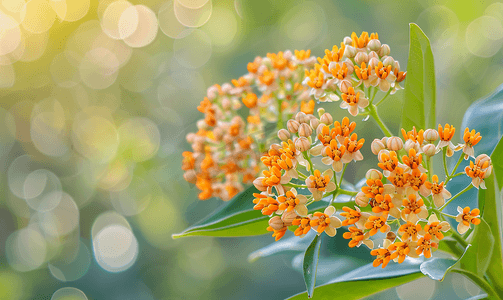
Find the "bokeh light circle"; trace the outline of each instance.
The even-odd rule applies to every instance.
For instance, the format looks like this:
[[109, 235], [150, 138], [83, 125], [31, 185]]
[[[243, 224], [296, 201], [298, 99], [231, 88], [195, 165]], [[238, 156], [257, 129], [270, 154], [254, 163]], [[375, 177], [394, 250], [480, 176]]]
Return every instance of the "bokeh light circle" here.
[[145, 180], [141, 177], [135, 176], [129, 185], [129, 186], [122, 190], [110, 192], [110, 196], [111, 202], [115, 210], [125, 216], [131, 216], [140, 213], [146, 209], [150, 202], [153, 196], [152, 185], [149, 181]]
[[93, 248], [95, 257], [98, 265], [107, 271], [115, 273], [125, 271], [134, 264], [138, 255], [138, 243], [132, 231], [125, 227], [118, 225], [111, 225], [101, 230], [93, 240]]
[[2, 141], [0, 144], [0, 158], [2, 158], [11, 150], [15, 140], [16, 125], [13, 116], [9, 112], [4, 109], [0, 107], [0, 141]]
[[86, 53], [80, 65], [79, 71], [82, 81], [89, 87], [93, 89], [105, 89], [114, 83], [118, 75], [119, 66], [119, 62], [114, 53], [105, 48], [99, 47], [92, 50]]
[[16, 79], [15, 72], [13, 66], [9, 64], [10, 65], [0, 65], [0, 88], [9, 88], [13, 86], [15, 82], [15, 77]]
[[40, 232], [30, 228], [24, 228], [13, 233], [7, 238], [6, 245], [6, 256], [10, 266], [14, 269], [21, 272], [25, 272], [37, 269], [45, 262], [47, 251], [47, 244], [43, 236]]
[[122, 15], [120, 19], [119, 24], [123, 23], [123, 20], [128, 18], [127, 15], [129, 15], [128, 11], [135, 9], [138, 15], [138, 25], [135, 31], [125, 38], [121, 36], [126, 44], [131, 47], [136, 48], [143, 47], [153, 42], [157, 35], [158, 29], [158, 21], [155, 13], [151, 9], [146, 6], [142, 5], [136, 5], [127, 9]]
[[173, 47], [174, 51], [174, 56], [181, 65], [188, 68], [198, 68], [204, 65], [210, 58], [212, 50], [211, 38], [203, 31], [199, 29], [188, 29], [182, 33], [184, 37], [174, 41]]
[[142, 92], [144, 91], [153, 85], [153, 81], [156, 74], [156, 69], [157, 67], [151, 55], [139, 49], [134, 49], [133, 54], [128, 62], [121, 70], [119, 77], [119, 81], [122, 87], [130, 91], [137, 92]]
[[70, 22], [74, 22], [79, 20], [83, 18], [88, 12], [90, 7], [90, 0], [77, 0], [79, 1], [71, 0], [51, 0], [50, 2], [51, 6], [56, 13], [58, 17], [62, 20]]
[[[104, 33], [105, 33], [110, 37], [114, 39], [122, 39], [131, 35], [137, 29], [138, 25], [138, 13], [136, 9], [128, 9], [134, 6], [130, 2], [120, 0], [122, 1], [116, 1], [112, 3], [108, 6], [104, 12], [100, 23]], [[120, 23], [121, 17], [125, 13], [124, 17]]]
[[130, 225], [126, 218], [115, 211], [108, 211], [99, 215], [95, 220], [91, 229], [91, 236], [93, 240], [95, 239], [102, 230], [109, 226], [115, 225], [125, 227], [130, 231], [132, 230]]
[[212, 14], [211, 18], [205, 26], [204, 30], [210, 37], [213, 45], [221, 48], [221, 51], [228, 51], [232, 49], [233, 43], [231, 42], [235, 41], [235, 37], [238, 31], [238, 26], [237, 19], [234, 12], [229, 9], [221, 7], [215, 7]]
[[118, 131], [120, 139], [120, 146], [121, 152], [125, 152], [126, 157], [134, 161], [139, 162], [145, 161], [153, 157], [158, 152], [160, 141], [160, 133], [157, 125], [147, 118], [133, 118], [126, 121], [119, 127]]
[[16, 158], [11, 164], [7, 172], [8, 185], [12, 194], [21, 199], [25, 199], [24, 188], [25, 183], [26, 179], [30, 173], [38, 169], [40, 165], [33, 161], [32, 156], [27, 155], [23, 155]]
[[212, 14], [212, 1], [210, 0], [200, 7], [195, 9], [189, 8], [181, 4], [178, 0], [174, 0], [174, 12], [177, 19], [181, 24], [185, 26], [194, 28], [203, 26], [210, 18]]
[[44, 169], [39, 169], [29, 174], [26, 178], [24, 184], [24, 194], [28, 205], [34, 210], [43, 212], [52, 210], [58, 206], [61, 200], [62, 194], [62, 187], [59, 178], [53, 173]]
[[88, 248], [83, 241], [79, 241], [79, 249], [77, 255], [74, 260], [68, 263], [49, 263], [48, 266], [50, 273], [57, 279], [64, 282], [70, 281], [74, 281], [81, 278], [86, 274], [89, 269], [90, 264], [91, 260], [91, 256], [90, 252]]
[[176, 1], [180, 4], [188, 8], [192, 9], [196, 9], [200, 8], [208, 2], [210, 0], [174, 0]]
[[473, 54], [480, 57], [492, 57], [500, 50], [503, 44], [503, 25], [499, 20], [491, 16], [483, 16], [474, 20], [467, 26], [465, 38], [466, 45], [469, 51]]
[[44, 32], [39, 34], [33, 33], [23, 33], [22, 43], [23, 45], [22, 47], [18, 47], [14, 52], [18, 51], [18, 50], [23, 52], [15, 55], [19, 55], [19, 61], [26, 62], [31, 62], [36, 60], [40, 58], [44, 53], [46, 49], [49, 39], [49, 32]]
[[100, 163], [104, 163], [110, 161], [116, 154], [119, 142], [117, 131], [115, 125], [107, 119], [98, 115], [90, 115], [80, 119], [76, 119], [73, 125], [72, 138], [73, 144], [76, 150], [90, 160]]
[[49, 211], [38, 212], [38, 214], [40, 225], [45, 234], [54, 237], [59, 237], [66, 236], [73, 232], [79, 228], [79, 210], [76, 204], [70, 195], [62, 191], [59, 204], [53, 209]]
[[52, 26], [56, 18], [56, 13], [51, 6], [48, 0], [29, 0], [23, 7], [21, 11], [22, 24], [23, 28], [32, 33], [42, 33], [48, 31]]
[[19, 13], [23, 8], [26, 2], [25, 0], [2, 0], [1, 4], [5, 7], [4, 8], [10, 12], [15, 13]]
[[76, 61], [70, 62], [70, 60], [75, 60], [74, 55], [67, 55], [63, 53], [58, 53], [53, 59], [50, 66], [49, 70], [54, 81], [58, 85], [66, 88], [74, 86], [80, 81], [78, 70], [79, 69], [74, 66], [78, 64]]
[[88, 299], [85, 294], [80, 290], [76, 288], [70, 287], [65, 287], [58, 290], [52, 295], [51, 300], [88, 300]]
[[0, 11], [0, 56], [8, 54], [14, 51], [19, 45], [21, 41], [21, 31], [18, 24], [15, 19], [8, 15], [7, 15]]
[[177, 0], [169, 0], [163, 4], [160, 8], [158, 14], [158, 18], [159, 26], [162, 32], [167, 36], [173, 38], [180, 38], [184, 36], [180, 34], [187, 28], [178, 21], [175, 15], [174, 10], [174, 5], [173, 1]]
[[425, 9], [418, 17], [416, 22], [426, 34], [432, 43], [439, 42], [442, 46], [446, 40], [456, 37], [459, 25], [459, 21], [456, 13], [447, 7], [442, 5], [434, 6]]

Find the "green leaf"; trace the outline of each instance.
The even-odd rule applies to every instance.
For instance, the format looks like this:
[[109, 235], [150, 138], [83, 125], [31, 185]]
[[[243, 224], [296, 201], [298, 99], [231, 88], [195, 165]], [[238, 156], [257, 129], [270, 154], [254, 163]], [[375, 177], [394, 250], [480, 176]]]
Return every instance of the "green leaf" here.
[[438, 258], [434, 258], [426, 261], [421, 264], [420, 268], [421, 272], [429, 277], [434, 280], [443, 281], [448, 272], [460, 261], [469, 249], [471, 245], [468, 245], [462, 255], [458, 260], [450, 259]]
[[[409, 131], [414, 126], [418, 129], [427, 127], [436, 128], [435, 110], [436, 102], [436, 88], [435, 77], [434, 60], [429, 40], [421, 29], [415, 23], [410, 23], [410, 33], [409, 56], [407, 68], [407, 76], [405, 85], [405, 89], [401, 127]], [[428, 120], [426, 120], [425, 111], [428, 111]]]
[[474, 273], [479, 275], [483, 277], [489, 265], [491, 257], [493, 251], [494, 239], [491, 232], [491, 229], [487, 223], [481, 218], [481, 223], [475, 227], [475, 229], [467, 240], [468, 243], [472, 244], [472, 249], [467, 253], [464, 256], [461, 260], [461, 265], [463, 269]]
[[501, 138], [493, 151], [491, 155], [491, 159], [493, 167], [493, 171], [496, 177], [497, 185], [497, 186], [500, 191], [503, 187], [503, 138]]
[[[260, 211], [253, 209], [253, 193], [259, 192], [256, 188], [252, 186], [239, 194], [229, 201], [206, 218], [199, 222], [191, 226], [180, 233], [172, 235], [173, 239], [188, 236], [206, 236], [229, 237], [254, 236], [268, 233], [267, 229], [269, 217], [262, 215]], [[325, 201], [319, 201], [315, 202], [309, 206], [309, 211], [322, 211], [328, 204], [328, 197]], [[343, 206], [350, 205], [354, 205], [354, 201], [346, 202], [334, 202], [332, 205], [341, 210]]]
[[487, 293], [489, 299], [501, 299], [502, 294], [494, 290], [492, 286], [488, 284], [486, 280], [474, 273], [463, 269], [459, 269], [455, 268], [451, 271], [464, 275], [470, 279]]
[[[401, 264], [397, 264], [391, 263], [384, 269], [373, 267], [371, 263], [354, 270], [336, 278], [330, 282], [321, 286], [316, 287], [315, 291], [316, 295], [316, 299], [334, 299], [334, 297], [347, 300], [356, 299], [360, 299], [393, 287], [404, 284], [424, 276], [420, 270], [420, 265], [425, 260], [408, 258]], [[294, 296], [288, 299], [305, 299], [308, 294], [304, 292]]]
[[458, 257], [463, 254], [463, 249], [458, 246], [458, 242], [454, 239], [450, 237], [445, 237], [439, 244], [438, 250], [451, 254], [452, 254], [456, 257]]
[[308, 295], [308, 299], [312, 297], [316, 280], [316, 275], [318, 263], [319, 255], [321, 244], [322, 239], [320, 235], [316, 235], [307, 249], [304, 255], [303, 266], [303, 273]]

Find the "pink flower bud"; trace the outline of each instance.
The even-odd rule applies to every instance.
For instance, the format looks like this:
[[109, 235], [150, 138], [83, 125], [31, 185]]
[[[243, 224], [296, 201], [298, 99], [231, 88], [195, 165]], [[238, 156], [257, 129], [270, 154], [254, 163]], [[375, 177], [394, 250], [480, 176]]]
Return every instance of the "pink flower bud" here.
[[481, 168], [481, 169], [485, 169], [484, 166], [484, 165], [488, 160], [489, 164], [487, 165], [491, 165], [491, 159], [488, 155], [484, 154], [479, 154], [475, 159], [475, 164]]
[[381, 46], [381, 42], [377, 39], [373, 39], [368, 42], [368, 48], [373, 51], [377, 51], [380, 50]]
[[284, 222], [282, 221], [280, 216], [275, 216], [271, 218], [268, 223], [273, 229], [278, 230], [283, 229], [281, 228], [285, 227]]
[[284, 224], [284, 226], [291, 226], [293, 221], [293, 220], [297, 218], [297, 215], [295, 211], [293, 210], [289, 212], [286, 212], [286, 211], [282, 214], [281, 219]]
[[420, 146], [418, 142], [414, 142], [414, 141], [409, 139], [409, 140], [406, 141], [403, 148], [406, 152], [407, 153], [409, 153], [409, 150], [413, 148], [416, 152], [417, 153], [421, 152], [420, 151]]
[[366, 179], [370, 179], [374, 180], [378, 179], [381, 180], [383, 176], [383, 175], [379, 170], [373, 169], [369, 169], [366, 173]]
[[355, 198], [355, 202], [358, 206], [362, 207], [366, 207], [367, 206], [369, 202], [369, 198], [367, 198], [363, 192], [358, 192], [358, 193]]
[[391, 65], [392, 69], [393, 70], [395, 66], [394, 67], [395, 61], [391, 56], [387, 56], [383, 61], [383, 64], [386, 68], [389, 65]]
[[347, 93], [350, 87], [352, 87], [352, 83], [348, 80], [342, 80], [339, 87], [340, 89], [343, 93]]
[[304, 152], [309, 150], [311, 146], [311, 144], [307, 138], [305, 137], [299, 137], [295, 142], [295, 146], [299, 151]]
[[189, 170], [183, 174], [184, 179], [188, 182], [192, 184], [195, 184], [197, 180], [197, 176], [195, 171], [193, 170]]
[[311, 118], [310, 123], [309, 123], [312, 129], [313, 128], [317, 128], [320, 123], [320, 120], [314, 117], [315, 118]]
[[312, 128], [307, 123], [303, 123], [299, 125], [298, 135], [302, 137], [307, 137], [311, 136], [312, 132]]
[[352, 41], [351, 37], [347, 36], [345, 37], [344, 37], [343, 41], [345, 45], [352, 45]]
[[422, 147], [423, 153], [428, 156], [431, 157], [435, 155], [437, 150], [435, 145], [431, 144], [426, 144], [426, 145]]
[[291, 119], [289, 121], [288, 119], [287, 126], [288, 130], [292, 133], [297, 133], [300, 125], [300, 123], [295, 120]]
[[378, 54], [382, 57], [382, 56], [386, 56], [390, 54], [390, 49], [389, 45], [385, 44], [382, 44]]
[[435, 142], [439, 137], [439, 134], [437, 130], [433, 129], [428, 129], [424, 132], [423, 136], [425, 141], [431, 143]]
[[371, 51], [368, 55], [369, 59], [369, 61], [373, 59], [374, 57], [377, 60], [379, 60], [379, 56], [375, 51]]
[[277, 134], [279, 139], [283, 141], [287, 141], [290, 137], [290, 133], [285, 129], [280, 129]]
[[401, 138], [394, 136], [387, 139], [387, 148], [390, 150], [397, 151], [403, 148], [403, 142]]
[[344, 54], [346, 57], [351, 58], [355, 57], [356, 53], [357, 55], [357, 51], [354, 47], [347, 45], [349, 46], [346, 46]]
[[300, 123], [307, 123], [309, 121], [309, 117], [303, 112], [298, 112], [295, 117], [295, 120]]
[[324, 125], [329, 125], [333, 123], [333, 118], [331, 114], [329, 113], [324, 113], [320, 118], [320, 122], [326, 124]]
[[260, 177], [256, 178], [253, 182], [254, 186], [260, 191], [266, 191], [267, 189], [267, 188], [263, 183], [262, 181], [264, 177]]
[[371, 150], [374, 155], [378, 155], [378, 154], [381, 150], [386, 149], [386, 147], [382, 141], [378, 139], [374, 139], [374, 140], [371, 144]]
[[369, 59], [368, 54], [364, 52], [358, 52], [355, 57], [355, 62], [359, 65], [363, 64], [361, 63], [363, 62], [368, 63]]

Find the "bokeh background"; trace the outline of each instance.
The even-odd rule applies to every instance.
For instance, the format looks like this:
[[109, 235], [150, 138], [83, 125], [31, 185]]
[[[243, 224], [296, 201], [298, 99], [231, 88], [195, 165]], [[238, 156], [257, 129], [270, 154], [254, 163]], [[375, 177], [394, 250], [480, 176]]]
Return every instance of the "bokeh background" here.
[[[273, 242], [270, 236], [242, 238], [185, 238], [173, 240], [171, 235], [198, 221], [223, 204], [219, 199], [197, 201], [197, 190], [182, 179], [181, 153], [189, 148], [184, 135], [196, 130], [196, 122], [202, 115], [195, 109], [211, 84], [227, 82], [244, 74], [248, 63], [258, 55], [290, 49], [311, 49], [314, 55], [320, 55], [354, 31], [378, 32], [381, 41], [390, 45], [392, 55], [406, 70], [408, 47], [408, 23], [416, 22], [430, 38], [435, 57], [438, 99], [437, 119], [459, 127], [465, 110], [474, 101], [488, 94], [503, 82], [503, 2], [454, 0], [388, 1], [212, 0], [29, 0], [1, 0], [0, 5], [0, 299], [136, 299], [281, 299], [305, 290], [300, 268], [301, 256], [279, 255], [248, 262], [248, 254]], [[425, 279], [379, 294], [385, 299], [420, 299], [450, 297], [465, 299], [481, 291], [460, 275], [449, 275], [442, 284]], [[381, 106], [381, 115], [397, 134], [400, 119], [401, 97], [400, 91]], [[357, 182], [376, 161], [367, 146], [362, 153], [370, 159], [346, 172], [348, 181]], [[369, 141], [381, 135], [373, 122], [358, 119], [357, 133]], [[339, 118], [348, 115], [333, 105], [327, 105], [327, 110]], [[341, 270], [353, 267], [349, 262], [340, 259]]]

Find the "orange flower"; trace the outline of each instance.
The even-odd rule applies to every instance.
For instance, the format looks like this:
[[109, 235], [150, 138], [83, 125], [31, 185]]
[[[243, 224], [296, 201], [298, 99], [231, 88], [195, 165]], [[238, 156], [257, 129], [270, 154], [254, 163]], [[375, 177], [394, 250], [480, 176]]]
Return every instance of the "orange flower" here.
[[182, 155], [184, 158], [182, 162], [182, 170], [184, 170], [185, 171], [194, 169], [195, 165], [195, 159], [192, 152], [186, 151], [185, 150], [182, 154]]
[[475, 164], [470, 160], [470, 165], [465, 168], [466, 175], [472, 178], [472, 185], [477, 188], [481, 187], [479, 188], [486, 189], [484, 179], [491, 175], [492, 167], [490, 157], [485, 154], [480, 154], [475, 160]]
[[370, 255], [376, 256], [376, 258], [373, 262], [373, 267], [377, 267], [382, 264], [382, 269], [383, 267], [384, 269], [391, 259], [391, 253], [387, 248], [390, 246], [391, 242], [385, 238], [384, 243], [384, 248], [375, 249], [371, 251]]
[[[420, 168], [418, 169], [422, 172], [426, 172], [426, 170], [421, 164], [422, 160], [422, 156], [420, 153], [416, 153], [416, 151], [414, 148], [410, 148], [409, 150], [409, 154], [408, 156], [404, 156], [403, 155], [402, 160], [405, 165], [411, 169], [415, 169]], [[408, 169], [405, 170], [408, 171]]]
[[285, 234], [287, 229], [287, 227], [285, 227], [279, 230], [274, 229], [270, 226], [268, 226], [267, 229], [267, 231], [271, 231], [273, 232], [272, 237], [275, 237], [275, 241], [277, 241], [281, 239]]
[[378, 39], [378, 35], [377, 33], [373, 33], [369, 36], [368, 32], [362, 32], [362, 33], [359, 38], [355, 32], [351, 33], [352, 45], [355, 48], [362, 48], [366, 47], [370, 40], [374, 39]]
[[330, 144], [326, 146], [323, 150], [322, 154], [327, 157], [322, 158], [322, 162], [327, 165], [331, 165], [333, 170], [336, 172], [338, 172], [342, 171], [343, 165], [341, 159], [345, 153], [346, 149], [344, 145], [339, 146], [337, 145], [337, 141], [333, 139], [333, 140], [330, 141]]
[[[433, 200], [436, 207], [439, 207], [445, 204], [445, 199], [449, 199], [451, 197], [451, 193], [444, 187], [444, 182], [442, 181], [439, 185], [438, 181], [438, 177], [437, 175], [433, 175], [432, 180], [432, 182], [426, 181], [424, 185], [429, 191], [430, 189], [433, 196]], [[428, 195], [422, 194], [426, 197]]]
[[286, 192], [285, 195], [279, 196], [277, 199], [280, 204], [276, 213], [280, 214], [285, 210], [288, 212], [295, 210], [296, 213], [300, 216], [307, 216], [308, 209], [305, 204], [307, 203], [307, 197], [303, 195], [299, 195], [295, 189]]
[[314, 100], [306, 101], [302, 100], [301, 103], [301, 111], [307, 114], [313, 114], [314, 112], [315, 104]]
[[326, 126], [323, 126], [317, 137], [322, 144], [326, 146], [329, 145], [331, 140], [335, 138], [335, 131], [334, 129], [330, 130], [329, 126], [325, 125]]
[[385, 176], [389, 176], [390, 172], [393, 172], [398, 165], [398, 159], [395, 151], [381, 150], [378, 155], [379, 161], [378, 166], [382, 169], [384, 170], [384, 174]]
[[351, 85], [348, 89], [344, 87], [347, 85], [341, 84], [341, 92], [342, 92], [341, 96], [344, 101], [345, 102], [341, 102], [340, 107], [344, 109], [348, 109], [349, 113], [353, 116], [356, 116], [358, 113], [358, 108], [366, 108], [369, 104], [369, 99], [365, 98], [365, 94], [361, 91], [355, 91]]
[[314, 170], [314, 174], [308, 177], [305, 181], [309, 191], [312, 193], [315, 200], [320, 200], [324, 192], [329, 192], [334, 191], [336, 187], [335, 183], [331, 180], [333, 176], [333, 172], [330, 168], [322, 174], [319, 170]]
[[254, 93], [248, 93], [244, 98], [243, 96], [242, 101], [245, 106], [249, 108], [253, 108], [256, 107], [258, 99], [257, 95]]
[[398, 234], [402, 236], [402, 241], [408, 241], [409, 239], [413, 241], [417, 241], [418, 239], [418, 235], [422, 228], [420, 224], [415, 224], [409, 221], [405, 224], [401, 225], [399, 229], [398, 230]]
[[378, 231], [382, 231], [380, 232], [385, 233], [390, 230], [390, 226], [386, 223], [388, 216], [389, 215], [385, 214], [379, 217], [377, 216], [369, 216], [368, 220], [365, 224], [365, 228], [370, 230], [370, 232], [369, 232], [371, 236], [375, 235]]
[[364, 227], [365, 222], [371, 214], [365, 212], [361, 212], [359, 208], [355, 207], [356, 211], [346, 206], [342, 208], [344, 212], [340, 213], [340, 215], [346, 218], [343, 222], [342, 220], [342, 225], [345, 226], [356, 224], [357, 227], [362, 228]]
[[402, 263], [407, 255], [410, 253], [411, 249], [415, 251], [415, 247], [416, 243], [415, 242], [409, 243], [411, 244], [404, 242], [395, 242], [388, 247], [388, 250], [393, 251], [390, 258], [394, 260], [398, 258], [398, 263]]
[[405, 190], [405, 187], [409, 186], [409, 182], [408, 181], [409, 177], [407, 173], [406, 175], [401, 167], [396, 167], [394, 172], [391, 174], [393, 175], [386, 178], [396, 187], [396, 192], [399, 194], [403, 194]]
[[326, 234], [332, 237], [336, 235], [336, 229], [342, 226], [341, 220], [334, 216], [336, 209], [332, 206], [328, 206], [323, 213], [319, 212], [315, 212], [312, 217], [310, 222], [310, 226], [320, 235], [324, 230]]
[[409, 194], [407, 198], [403, 199], [402, 206], [403, 204], [404, 208], [401, 212], [401, 216], [404, 221], [415, 223], [420, 219], [426, 219], [428, 216], [428, 211], [425, 205], [424, 206], [424, 202], [420, 197], [417, 201], [417, 198], [416, 194]]
[[352, 160], [357, 161], [363, 160], [363, 157], [360, 151], [360, 150], [363, 146], [365, 140], [363, 138], [359, 140], [357, 140], [357, 134], [353, 133], [350, 138], [346, 137], [344, 140], [344, 145], [346, 150], [343, 156], [342, 157], [342, 162], [344, 163], [348, 163], [352, 161]]
[[425, 225], [424, 229], [419, 232], [422, 235], [426, 235], [424, 234], [429, 233], [432, 237], [432, 241], [438, 242], [440, 240], [444, 238], [442, 231], [444, 232], [449, 231], [450, 227], [449, 223], [445, 221], [441, 222], [437, 218], [436, 214], [431, 214], [428, 220], [428, 224], [426, 225]]
[[406, 130], [402, 128], [401, 131], [405, 141], [409, 139], [413, 141], [418, 143], [420, 147], [423, 143], [424, 137], [424, 130], [422, 129], [418, 131], [417, 132], [415, 126], [413, 126], [413, 130], [408, 132], [404, 131]]
[[349, 118], [345, 116], [340, 124], [338, 120], [334, 122], [334, 127], [333, 131], [337, 137], [339, 142], [339, 143], [343, 144], [346, 137], [350, 137], [351, 134], [354, 130], [356, 126], [356, 122], [349, 122]]
[[261, 210], [262, 215], [270, 215], [277, 211], [279, 207], [278, 206], [278, 201], [273, 198], [266, 195], [255, 193], [254, 192], [253, 196], [256, 197], [253, 201], [253, 203], [257, 205], [254, 206], [254, 210]]
[[349, 232], [345, 232], [342, 237], [346, 239], [351, 239], [348, 244], [350, 248], [359, 247], [362, 243], [364, 244], [371, 249], [373, 248], [373, 243], [369, 238], [369, 233], [365, 233], [360, 229], [356, 227], [352, 226], [353, 227], [348, 227]]
[[428, 233], [426, 233], [425, 236], [419, 239], [417, 245], [416, 254], [419, 255], [423, 253], [426, 258], [430, 258], [431, 256], [431, 248], [437, 248], [438, 244], [432, 241], [432, 236]]
[[474, 151], [473, 146], [475, 146], [482, 138], [482, 137], [478, 131], [476, 134], [474, 129], [470, 132], [468, 128], [465, 128], [463, 139], [466, 142], [463, 146], [463, 151], [465, 154], [465, 159], [469, 158], [467, 157], [469, 156], [474, 157]]
[[459, 223], [457, 227], [458, 232], [461, 234], [465, 233], [470, 227], [471, 229], [471, 224], [477, 225], [480, 224], [481, 220], [479, 219], [480, 211], [480, 210], [476, 208], [470, 211], [470, 209], [467, 205], [463, 210], [459, 205], [457, 209], [459, 214], [457, 215], [456, 220]]
[[298, 217], [292, 221], [292, 225], [299, 226], [294, 232], [294, 234], [295, 236], [304, 237], [309, 231], [311, 229], [310, 222], [311, 221], [309, 217]]

